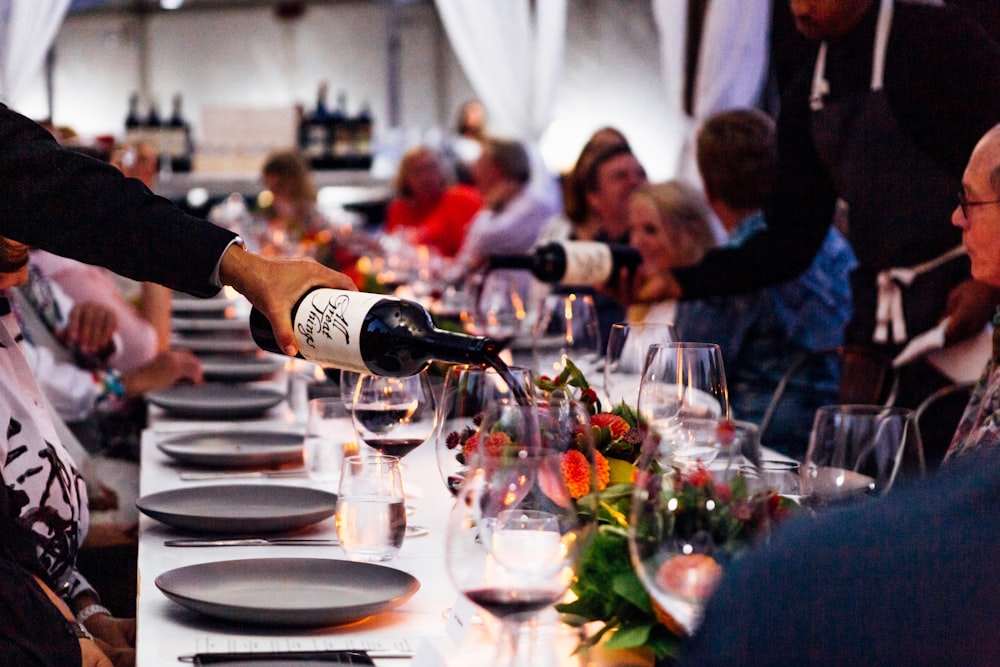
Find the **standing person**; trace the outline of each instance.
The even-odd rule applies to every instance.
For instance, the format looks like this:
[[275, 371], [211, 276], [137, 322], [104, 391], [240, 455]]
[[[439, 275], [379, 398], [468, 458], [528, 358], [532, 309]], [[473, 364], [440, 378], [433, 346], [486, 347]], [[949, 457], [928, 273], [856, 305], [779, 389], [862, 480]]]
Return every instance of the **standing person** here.
[[[1000, 544], [1000, 449], [1000, 368], [997, 350], [985, 370], [956, 434], [949, 461], [935, 476], [908, 488], [898, 484], [886, 497], [815, 517], [794, 518], [777, 530], [768, 543], [731, 563], [707, 607], [703, 623], [682, 651], [681, 666], [885, 665], [986, 667], [1000, 663], [996, 631], [1000, 623], [1000, 580], [997, 575], [996, 545]], [[961, 230], [974, 278], [1000, 288], [1000, 126], [993, 127], [976, 146], [963, 177], [960, 204], [952, 213], [952, 223]]]
[[[0, 242], [0, 288], [10, 287], [25, 279], [29, 245], [104, 266], [134, 279], [158, 281], [172, 288], [208, 298], [226, 284], [238, 289], [272, 322], [278, 346], [291, 356], [297, 352], [290, 314], [299, 297], [310, 288], [321, 286], [355, 289], [351, 279], [309, 260], [275, 260], [248, 253], [234, 233], [187, 215], [134, 179], [128, 179], [108, 164], [62, 149], [43, 128], [0, 104], [0, 209], [0, 235], [20, 243]], [[39, 567], [44, 570], [73, 613], [84, 619], [88, 630], [111, 646], [125, 651], [134, 645], [134, 623], [114, 618], [99, 608], [99, 600], [85, 580], [76, 573], [74, 554], [85, 537], [89, 517], [84, 482], [61, 442], [18, 344], [19, 335], [6, 299], [0, 299], [0, 422], [6, 426], [0, 441], [0, 474], [7, 485], [18, 479], [19, 520], [34, 533]], [[35, 502], [23, 503], [25, 490]]]
[[428, 146], [418, 146], [407, 152], [402, 158], [394, 184], [395, 196], [390, 202], [386, 214], [385, 232], [391, 234], [403, 234], [413, 243], [427, 245], [444, 257], [453, 257], [461, 246], [469, 224], [482, 207], [482, 197], [477, 190], [467, 185], [453, 184], [446, 173], [444, 164], [437, 154]]
[[[778, 121], [779, 175], [767, 215], [768, 229], [737, 248], [714, 250], [696, 267], [674, 271], [676, 282], [663, 293], [687, 299], [734, 293], [787, 280], [806, 269], [826, 236], [839, 197], [849, 206], [848, 236], [860, 263], [851, 278], [855, 313], [846, 333], [848, 342], [878, 344], [892, 355], [911, 337], [935, 326], [944, 315], [951, 315], [945, 339], [953, 343], [981, 331], [998, 299], [998, 289], [969, 279], [968, 261], [961, 258], [938, 262], [960, 242], [957, 233], [940, 224], [949, 214], [965, 161], [979, 137], [1000, 118], [1000, 47], [961, 15], [943, 6], [890, 0], [789, 0], [796, 28], [809, 39], [822, 42], [816, 58], [786, 79]], [[902, 369], [909, 376], [902, 381], [899, 403], [914, 405], [941, 382], [924, 363]], [[886, 271], [898, 267], [928, 269], [904, 287]]]

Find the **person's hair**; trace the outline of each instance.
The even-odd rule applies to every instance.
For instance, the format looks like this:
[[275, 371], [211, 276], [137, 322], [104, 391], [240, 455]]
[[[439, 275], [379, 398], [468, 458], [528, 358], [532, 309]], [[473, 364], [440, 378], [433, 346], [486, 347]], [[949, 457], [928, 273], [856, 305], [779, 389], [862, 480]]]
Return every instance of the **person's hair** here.
[[316, 197], [316, 190], [314, 186], [308, 165], [298, 152], [291, 150], [275, 152], [267, 158], [262, 168], [262, 174], [279, 178], [287, 185], [290, 199], [296, 202], [313, 202]]
[[696, 152], [697, 164], [708, 196], [718, 200], [735, 209], [754, 209], [762, 207], [773, 191], [777, 170], [777, 152], [775, 124], [769, 115], [754, 109], [738, 109], [721, 112], [708, 118], [698, 133]]
[[604, 164], [617, 157], [623, 155], [633, 155], [631, 147], [627, 144], [612, 144], [599, 149], [595, 152], [586, 169], [583, 184], [583, 193], [594, 192], [598, 189], [598, 174], [601, 168]]
[[586, 200], [585, 179], [589, 167], [597, 153], [610, 147], [620, 145], [628, 147], [629, 143], [622, 132], [612, 126], [605, 126], [594, 132], [581, 150], [576, 162], [565, 178], [563, 195], [564, 203], [564, 213], [569, 220], [575, 223], [581, 223], [585, 221], [588, 213]]
[[661, 225], [676, 228], [688, 235], [693, 240], [692, 249], [696, 256], [682, 258], [682, 265], [696, 264], [708, 250], [717, 244], [710, 223], [711, 213], [705, 198], [698, 189], [678, 180], [671, 180], [660, 183], [646, 183], [636, 189], [631, 198], [646, 197], [656, 209]]
[[408, 150], [401, 159], [393, 184], [394, 191], [398, 197], [405, 199], [411, 198], [413, 194], [408, 183], [410, 175], [416, 162], [423, 156], [429, 155], [436, 160], [441, 177], [446, 187], [455, 182], [455, 175], [447, 163], [438, 152], [426, 145], [419, 145]]
[[[473, 137], [480, 140], [485, 139], [485, 109], [481, 102], [477, 100], [468, 100], [459, 107], [456, 125], [456, 131], [458, 135]], [[479, 125], [473, 125], [469, 120], [470, 110], [477, 107], [480, 111], [480, 114], [483, 118], [483, 124]]]
[[484, 140], [483, 149], [483, 156], [490, 160], [500, 171], [506, 177], [522, 184], [527, 183], [531, 177], [531, 168], [528, 154], [522, 143], [514, 140], [495, 137], [489, 137]]

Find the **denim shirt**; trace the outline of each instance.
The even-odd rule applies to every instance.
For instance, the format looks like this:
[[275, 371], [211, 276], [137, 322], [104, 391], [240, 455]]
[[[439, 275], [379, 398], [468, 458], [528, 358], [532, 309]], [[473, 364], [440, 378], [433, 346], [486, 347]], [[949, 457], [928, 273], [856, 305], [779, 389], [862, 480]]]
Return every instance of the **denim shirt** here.
[[[795, 279], [775, 286], [737, 295], [679, 302], [674, 324], [681, 340], [717, 343], [722, 348], [733, 418], [759, 423], [781, 377], [795, 361], [809, 352], [842, 344], [844, 328], [851, 315], [850, 272], [857, 264], [850, 246], [839, 232], [831, 228], [809, 269]], [[832, 364], [790, 382], [764, 443], [792, 456], [804, 454], [815, 408], [836, 398], [838, 369]], [[767, 226], [763, 214], [759, 212], [747, 217], [734, 229], [726, 245], [736, 247]]]

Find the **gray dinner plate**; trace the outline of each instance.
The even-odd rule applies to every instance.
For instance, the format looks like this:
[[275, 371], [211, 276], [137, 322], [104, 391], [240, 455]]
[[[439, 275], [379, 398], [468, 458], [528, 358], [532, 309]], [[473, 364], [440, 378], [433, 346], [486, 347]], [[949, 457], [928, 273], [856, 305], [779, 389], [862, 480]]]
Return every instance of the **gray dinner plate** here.
[[253, 355], [221, 354], [219, 355], [204, 355], [199, 357], [204, 375], [207, 380], [228, 381], [250, 381], [263, 378], [276, 372], [285, 365], [287, 358], [271, 355]]
[[210, 332], [206, 333], [175, 332], [171, 333], [171, 345], [196, 353], [253, 353], [259, 351], [259, 347], [249, 335], [244, 335], [227, 332], [218, 333]]
[[251, 484], [231, 484], [227, 485], [212, 485], [169, 490], [140, 497], [136, 502], [137, 508], [148, 516], [170, 526], [189, 531], [215, 533], [227, 536], [282, 532], [309, 526], [333, 515], [336, 508], [336, 495], [322, 490], [305, 487]]
[[355, 622], [396, 607], [416, 593], [421, 585], [414, 577], [402, 571], [379, 565], [341, 560], [306, 558], [264, 558], [212, 562], [182, 567], [164, 573], [156, 578], [155, 584], [168, 598], [185, 607], [210, 616], [240, 623], [320, 627]]
[[294, 432], [234, 430], [217, 432], [190, 433], [170, 437], [157, 443], [159, 449], [176, 460], [195, 465], [225, 468], [262, 467], [302, 461], [303, 451], [303, 434]]
[[193, 331], [202, 332], [208, 331], [217, 332], [249, 331], [249, 322], [244, 318], [200, 317], [192, 318], [172, 316], [171, 321], [171, 330], [187, 332]]
[[260, 415], [283, 400], [285, 395], [277, 390], [240, 384], [222, 383], [206, 383], [199, 385], [179, 385], [147, 393], [145, 397], [152, 404], [162, 408], [177, 416], [192, 418], [220, 419], [252, 417]]

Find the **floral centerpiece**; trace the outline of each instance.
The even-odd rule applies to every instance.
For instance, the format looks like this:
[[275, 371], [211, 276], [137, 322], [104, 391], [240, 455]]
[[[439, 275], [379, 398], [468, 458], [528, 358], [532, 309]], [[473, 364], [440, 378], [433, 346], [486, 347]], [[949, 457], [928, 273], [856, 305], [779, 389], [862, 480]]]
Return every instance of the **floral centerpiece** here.
[[[640, 472], [636, 465], [648, 427], [633, 409], [623, 401], [605, 412], [598, 396], [577, 366], [569, 362], [557, 378], [540, 377], [535, 383], [544, 391], [571, 390], [590, 408], [592, 431], [598, 462], [605, 459], [609, 474], [597, 490], [598, 530], [583, 555], [572, 590], [577, 599], [557, 606], [560, 613], [589, 622], [600, 622], [600, 629], [584, 641], [589, 647], [600, 643], [607, 649], [647, 648], [659, 659], [675, 656], [684, 630], [671, 616], [655, 604], [635, 571], [629, 555], [628, 534], [633, 493]], [[716, 543], [736, 554], [752, 542], [769, 519], [782, 517], [795, 504], [769, 491], [751, 492], [742, 476], [738, 474], [726, 483], [718, 481], [701, 466], [685, 473], [676, 471], [664, 478], [680, 509], [675, 514], [674, 532], [686, 537], [696, 531], [708, 531]], [[723, 432], [731, 425], [724, 421], [719, 428]], [[672, 572], [663, 571], [657, 576], [670, 577]], [[654, 470], [653, 475], [668, 471]]]

